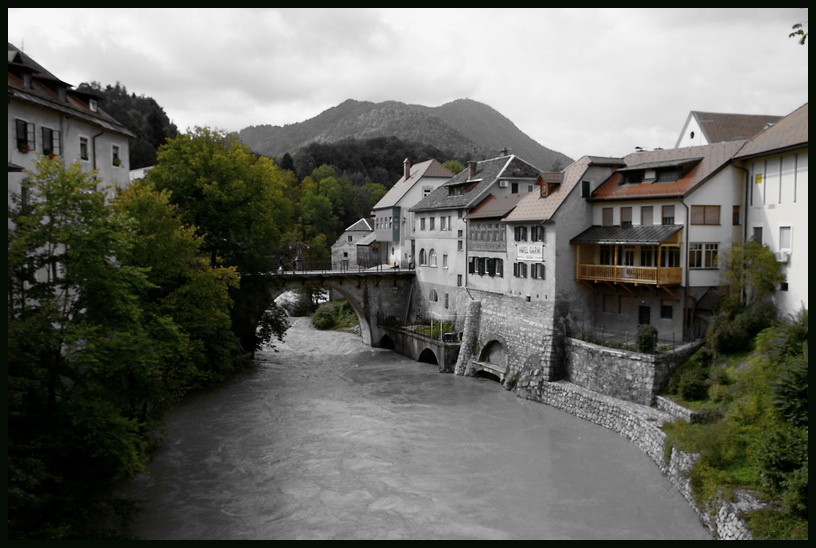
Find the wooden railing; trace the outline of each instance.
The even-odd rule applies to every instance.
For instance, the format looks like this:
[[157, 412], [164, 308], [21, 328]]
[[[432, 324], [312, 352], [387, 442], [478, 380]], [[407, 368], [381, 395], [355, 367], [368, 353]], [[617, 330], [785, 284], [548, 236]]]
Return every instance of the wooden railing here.
[[587, 264], [577, 264], [575, 272], [576, 280], [599, 281], [606, 281], [620, 283], [647, 284], [652, 285], [676, 285], [682, 282], [682, 270], [678, 267], [657, 267], [623, 266]]

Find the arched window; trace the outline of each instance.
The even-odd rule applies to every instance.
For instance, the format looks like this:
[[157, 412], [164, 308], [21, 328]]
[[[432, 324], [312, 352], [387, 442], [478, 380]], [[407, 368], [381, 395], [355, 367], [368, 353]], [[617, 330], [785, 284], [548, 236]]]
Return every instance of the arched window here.
[[419, 255], [419, 265], [423, 266], [427, 265], [426, 254], [424, 248], [420, 250]]
[[429, 260], [429, 266], [434, 267], [438, 266], [437, 265], [437, 258], [436, 253], [434, 249], [431, 249], [429, 252], [428, 262]]
[[438, 302], [438, 294], [436, 290], [435, 289], [431, 289], [429, 295], [429, 301], [432, 302]]

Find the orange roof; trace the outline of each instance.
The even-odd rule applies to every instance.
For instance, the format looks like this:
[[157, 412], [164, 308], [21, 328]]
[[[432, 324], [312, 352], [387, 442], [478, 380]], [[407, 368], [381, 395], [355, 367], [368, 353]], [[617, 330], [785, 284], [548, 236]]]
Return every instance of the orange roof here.
[[[740, 140], [701, 146], [638, 152], [627, 155], [624, 159], [627, 167], [614, 173], [592, 193], [592, 200], [610, 200], [673, 197], [685, 195], [709, 178], [729, 162], [746, 141]], [[695, 163], [693, 167], [674, 182], [644, 182], [637, 184], [621, 184], [624, 171], [642, 166], [644, 168], [680, 163], [684, 161]]]

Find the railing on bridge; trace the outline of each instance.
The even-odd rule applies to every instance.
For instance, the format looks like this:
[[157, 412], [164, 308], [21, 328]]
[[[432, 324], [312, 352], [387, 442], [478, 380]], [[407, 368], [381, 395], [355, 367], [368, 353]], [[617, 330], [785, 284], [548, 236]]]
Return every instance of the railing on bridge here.
[[339, 274], [362, 273], [387, 272], [411, 272], [414, 270], [402, 269], [398, 266], [393, 266], [389, 264], [379, 264], [371, 266], [360, 265], [348, 266], [327, 261], [294, 261], [288, 269], [281, 265], [275, 273], [283, 275], [304, 274]]

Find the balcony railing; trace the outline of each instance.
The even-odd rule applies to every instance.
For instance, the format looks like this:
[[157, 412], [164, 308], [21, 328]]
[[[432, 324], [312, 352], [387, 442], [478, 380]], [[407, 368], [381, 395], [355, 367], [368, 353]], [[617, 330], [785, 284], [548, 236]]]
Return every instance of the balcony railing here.
[[651, 267], [584, 264], [577, 264], [575, 274], [577, 280], [640, 284], [661, 286], [666, 285], [679, 285], [682, 280], [682, 271], [680, 267]]

